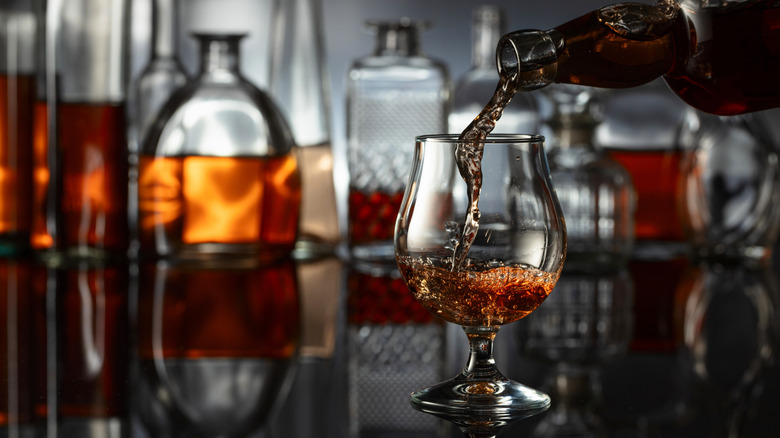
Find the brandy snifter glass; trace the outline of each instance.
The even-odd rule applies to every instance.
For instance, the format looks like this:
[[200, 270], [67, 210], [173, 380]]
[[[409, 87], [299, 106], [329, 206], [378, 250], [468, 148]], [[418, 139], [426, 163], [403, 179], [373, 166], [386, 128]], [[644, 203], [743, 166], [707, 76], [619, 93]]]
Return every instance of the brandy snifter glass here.
[[[444, 418], [458, 425], [470, 437], [493, 437], [505, 424], [546, 410], [551, 402], [547, 395], [508, 379], [496, 367], [492, 353], [493, 341], [500, 327], [527, 316], [541, 304], [553, 289], [560, 275], [566, 253], [566, 229], [560, 206], [553, 188], [544, 150], [544, 137], [531, 135], [499, 135], [490, 135], [484, 140], [460, 142], [457, 135], [434, 135], [417, 137], [413, 165], [396, 225], [394, 242], [397, 262], [409, 289], [420, 303], [438, 317], [463, 327], [470, 343], [470, 355], [463, 371], [453, 379], [413, 393], [410, 401], [416, 409]], [[481, 189], [477, 203], [466, 195], [473, 192], [460, 175], [456, 164], [459, 148], [472, 148], [472, 165], [481, 164]], [[473, 218], [478, 220], [477, 228], [463, 227]]]

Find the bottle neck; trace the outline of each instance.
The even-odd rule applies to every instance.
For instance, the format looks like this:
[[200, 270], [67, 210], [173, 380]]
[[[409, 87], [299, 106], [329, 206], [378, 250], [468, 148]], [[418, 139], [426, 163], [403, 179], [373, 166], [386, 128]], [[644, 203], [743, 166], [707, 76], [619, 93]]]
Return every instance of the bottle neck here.
[[201, 59], [201, 73], [215, 73], [226, 72], [239, 74], [239, 46], [242, 35], [197, 35], [200, 41]]
[[176, 0], [154, 0], [152, 7], [152, 13], [154, 18], [153, 23], [152, 38], [153, 58], [171, 58], [175, 56], [175, 49], [177, 30]]
[[386, 23], [376, 26], [377, 37], [374, 53], [375, 56], [421, 56], [423, 55], [419, 38], [419, 33], [417, 24], [413, 23]]
[[555, 147], [562, 149], [569, 149], [577, 147], [589, 150], [593, 150], [594, 148], [592, 140], [597, 123], [590, 116], [579, 115], [563, 114], [553, 118], [548, 124], [551, 129], [551, 136]]
[[504, 31], [504, 21], [501, 9], [495, 6], [481, 6], [476, 9], [474, 13], [472, 29], [472, 67], [480, 69], [491, 69], [495, 68], [496, 62], [495, 57], [496, 47]]

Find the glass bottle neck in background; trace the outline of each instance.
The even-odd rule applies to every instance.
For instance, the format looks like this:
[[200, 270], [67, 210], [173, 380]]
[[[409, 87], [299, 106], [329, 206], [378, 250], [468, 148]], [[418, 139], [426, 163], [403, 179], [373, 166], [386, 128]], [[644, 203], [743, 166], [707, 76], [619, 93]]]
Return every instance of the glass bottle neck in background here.
[[472, 34], [472, 67], [476, 69], [495, 69], [495, 52], [497, 44], [504, 32], [505, 28], [505, 23], [503, 11], [500, 7], [487, 5], [483, 5], [475, 9], [473, 17]]
[[419, 35], [421, 30], [425, 28], [428, 24], [414, 22], [407, 20], [402, 20], [398, 22], [370, 23], [367, 25], [376, 32], [376, 46], [374, 52], [374, 56], [423, 56]]
[[154, 18], [153, 23], [152, 35], [153, 59], [169, 58], [173, 58], [176, 52], [175, 43], [177, 36], [178, 29], [177, 22], [177, 0], [154, 0], [152, 7], [152, 13]]
[[201, 74], [212, 74], [227, 73], [239, 75], [239, 47], [240, 41], [243, 35], [208, 35], [201, 34], [197, 35], [200, 44], [201, 64]]

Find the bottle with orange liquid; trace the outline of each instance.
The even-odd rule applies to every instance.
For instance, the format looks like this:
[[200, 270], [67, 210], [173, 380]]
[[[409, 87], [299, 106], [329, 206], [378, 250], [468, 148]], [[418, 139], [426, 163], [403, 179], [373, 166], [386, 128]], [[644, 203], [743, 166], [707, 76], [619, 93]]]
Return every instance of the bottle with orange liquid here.
[[36, 19], [31, 11], [7, 10], [3, 6], [0, 10], [0, 254], [15, 254], [27, 249], [30, 231], [32, 176], [31, 164], [32, 158], [32, 134], [33, 102], [35, 94], [34, 72], [35, 68], [35, 39]]
[[197, 35], [201, 49], [201, 68], [199, 76], [174, 94], [160, 112], [160, 116], [151, 129], [140, 152], [138, 185], [139, 201], [139, 239], [142, 256], [198, 260], [206, 260], [219, 256], [234, 256], [271, 260], [287, 256], [296, 242], [301, 193], [298, 165], [292, 152], [293, 140], [288, 125], [270, 97], [247, 81], [239, 72], [239, 46], [242, 35], [215, 35]]
[[558, 82], [612, 88], [636, 87], [661, 76], [673, 91], [688, 104], [704, 112], [722, 115], [732, 115], [772, 108], [780, 106], [780, 83], [776, 79], [780, 66], [780, 7], [775, 0], [708, 1], [694, 0], [659, 0], [656, 4], [625, 3], [603, 7], [547, 31], [523, 30], [504, 35], [497, 48], [498, 67], [501, 74], [518, 73], [522, 89], [530, 90]]

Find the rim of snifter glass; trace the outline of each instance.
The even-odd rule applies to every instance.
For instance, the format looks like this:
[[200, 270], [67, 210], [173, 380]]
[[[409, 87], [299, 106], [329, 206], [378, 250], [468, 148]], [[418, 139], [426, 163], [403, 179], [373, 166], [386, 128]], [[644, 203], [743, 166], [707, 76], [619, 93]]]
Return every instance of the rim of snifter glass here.
[[[468, 140], [464, 143], [502, 144], [533, 143], [543, 143], [545, 139], [544, 136], [536, 134], [507, 134], [500, 133], [488, 135], [485, 139], [475, 140]], [[423, 141], [427, 143], [460, 143], [465, 142], [459, 139], [460, 134], [435, 134], [431, 135], [421, 135], [416, 137], [416, 141]]]

